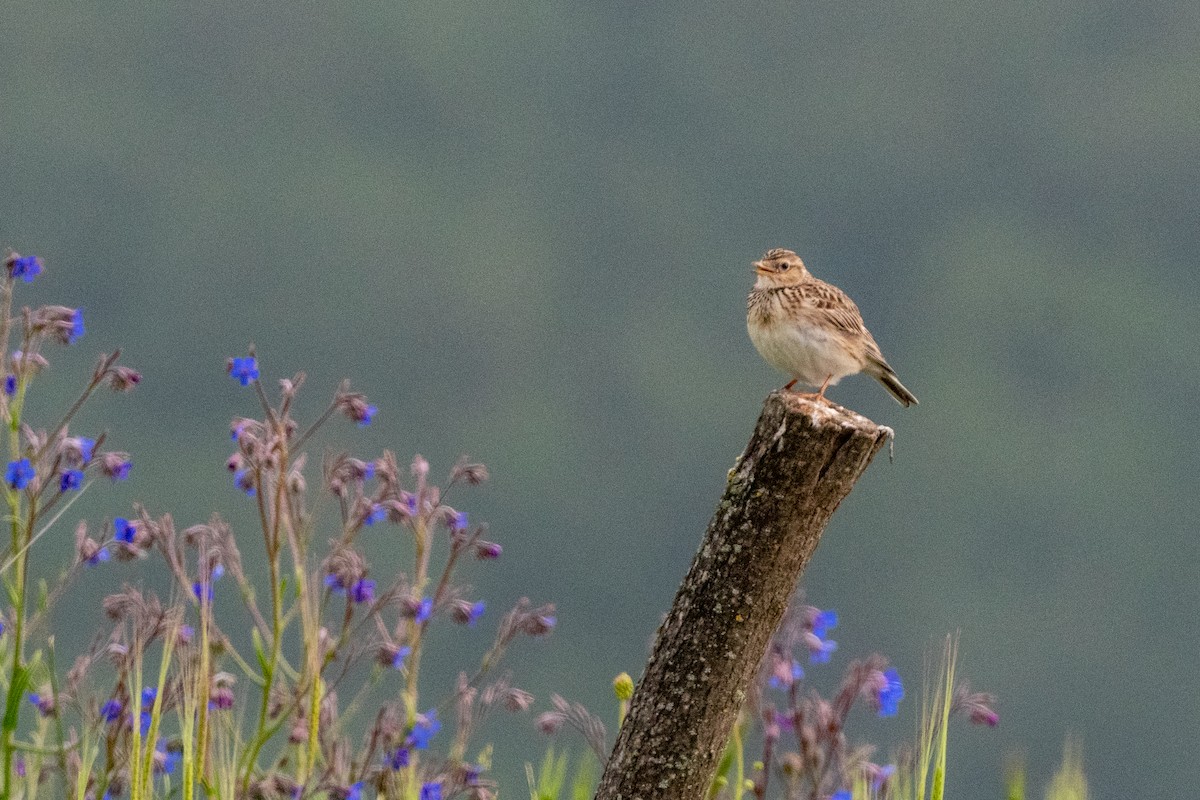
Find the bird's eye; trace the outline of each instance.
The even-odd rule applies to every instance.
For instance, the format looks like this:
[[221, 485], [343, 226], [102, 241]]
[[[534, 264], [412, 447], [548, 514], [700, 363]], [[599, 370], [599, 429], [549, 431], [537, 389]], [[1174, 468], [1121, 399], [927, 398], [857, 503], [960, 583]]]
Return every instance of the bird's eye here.
[[786, 271], [790, 268], [790, 264], [787, 262], [782, 262], [779, 267], [781, 271]]

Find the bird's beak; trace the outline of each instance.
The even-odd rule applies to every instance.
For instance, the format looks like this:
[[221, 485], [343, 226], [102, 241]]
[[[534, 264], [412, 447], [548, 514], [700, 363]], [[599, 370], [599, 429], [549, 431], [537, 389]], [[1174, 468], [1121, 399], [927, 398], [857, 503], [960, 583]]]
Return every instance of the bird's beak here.
[[768, 274], [769, 272], [761, 260], [756, 262], [752, 262], [752, 266], [757, 274], [762, 275]]

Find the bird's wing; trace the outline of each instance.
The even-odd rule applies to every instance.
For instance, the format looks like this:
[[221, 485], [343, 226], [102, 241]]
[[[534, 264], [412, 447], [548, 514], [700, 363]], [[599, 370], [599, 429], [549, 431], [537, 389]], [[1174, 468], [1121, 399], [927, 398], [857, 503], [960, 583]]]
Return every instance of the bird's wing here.
[[814, 280], [794, 287], [804, 308], [828, 326], [841, 332], [855, 336], [870, 335], [865, 328], [859, 309], [849, 297], [837, 287], [819, 280]]

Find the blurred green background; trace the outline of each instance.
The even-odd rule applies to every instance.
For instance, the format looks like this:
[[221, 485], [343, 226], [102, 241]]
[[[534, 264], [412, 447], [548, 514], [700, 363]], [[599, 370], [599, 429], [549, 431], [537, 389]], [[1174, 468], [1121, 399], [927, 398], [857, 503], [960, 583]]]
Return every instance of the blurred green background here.
[[[256, 342], [265, 379], [308, 371], [307, 408], [315, 412], [345, 375], [381, 408], [374, 427], [340, 431], [358, 454], [422, 452], [442, 474], [463, 451], [489, 463], [495, 480], [454, 503], [489, 524], [506, 557], [467, 576], [497, 613], [522, 594], [559, 603], [560, 628], [551, 640], [522, 647], [515, 678], [542, 697], [555, 690], [612, 715], [609, 682], [622, 669], [636, 674], [766, 394], [785, 381], [757, 357], [743, 329], [751, 260], [777, 245], [798, 250], [815, 274], [848, 290], [919, 406], [905, 412], [869, 378], [847, 378], [830, 396], [897, 430], [894, 464], [880, 457], [836, 516], [804, 579], [811, 601], [843, 616], [829, 682], [848, 658], [876, 649], [891, 656], [910, 688], [899, 722], [859, 728], [887, 744], [912, 732], [923, 657], [947, 631], [962, 629], [962, 674], [1000, 695], [1001, 728], [952, 736], [950, 791], [957, 797], [1001, 797], [1005, 755], [1024, 750], [1033, 782], [1048, 779], [1066, 733], [1078, 733], [1097, 797], [1190, 796], [1197, 785], [1197, 511], [1196, 395], [1200, 156], [1200, 4], [1179, 0], [1139, 3], [1029, 2], [645, 3], [6, 3], [0, 78], [0, 243], [45, 258], [48, 270], [20, 299], [84, 306], [89, 335], [51, 368], [48, 393], [81, 379], [95, 350], [121, 346], [146, 379], [131, 398], [106, 398], [83, 419], [135, 454], [130, 483], [88, 493], [57, 540], [67, 553], [75, 515], [101, 521], [141, 500], [190, 524], [219, 509], [250, 537], [254, 520], [224, 471], [229, 416], [254, 412], [251, 396], [223, 375], [224, 360]], [[156, 567], [114, 564], [89, 574], [60, 616], [63, 632], [89, 636], [101, 618], [94, 602], [123, 579], [154, 581]], [[541, 751], [528, 719], [496, 754], [501, 776], [521, 795], [520, 763]], [[485, 634], [447, 631], [437, 669], [447, 684]], [[377, 578], [399, 563], [401, 546], [379, 531]]]

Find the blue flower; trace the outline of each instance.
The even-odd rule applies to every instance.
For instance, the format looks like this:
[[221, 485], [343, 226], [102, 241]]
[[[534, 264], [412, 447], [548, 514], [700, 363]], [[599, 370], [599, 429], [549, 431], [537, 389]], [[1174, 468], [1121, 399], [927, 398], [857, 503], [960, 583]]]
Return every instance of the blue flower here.
[[468, 526], [468, 514], [465, 512], [457, 512], [451, 522], [450, 528], [457, 531], [466, 529]]
[[378, 410], [376, 406], [368, 404], [361, 412], [357, 421], [357, 425], [360, 427], [364, 427], [370, 425]]
[[79, 437], [77, 440], [81, 459], [83, 464], [89, 463], [93, 456], [95, 445], [95, 440], [85, 437]]
[[324, 585], [334, 594], [340, 595], [345, 593], [346, 590], [342, 583], [341, 579], [337, 575], [331, 574], [327, 574], [324, 579]]
[[157, 687], [145, 687], [142, 691], [142, 706], [147, 709], [152, 707], [157, 696]]
[[405, 661], [412, 651], [411, 647], [404, 646], [398, 648], [391, 657], [390, 666], [394, 669], [399, 670], [403, 668]]
[[140, 711], [140, 732], [143, 737], [147, 735], [151, 726], [152, 716], [150, 711]]
[[363, 520], [364, 524], [370, 526], [387, 518], [387, 509], [381, 504], [372, 504], [369, 511]]
[[423, 784], [420, 793], [419, 800], [442, 800], [442, 786], [441, 782], [436, 781], [432, 782], [427, 782]]
[[96, 551], [90, 556], [86, 558], [85, 563], [89, 566], [95, 566], [100, 563], [109, 561], [111, 557], [110, 551], [103, 547], [98, 547]]
[[9, 374], [5, 376], [3, 388], [4, 394], [10, 397], [15, 395], [17, 388], [17, 380], [16, 376], [12, 374]]
[[256, 490], [254, 482], [254, 473], [247, 469], [240, 469], [234, 475], [234, 483], [237, 488], [244, 492], [247, 496], [252, 497], [256, 494]]
[[40, 715], [48, 717], [56, 714], [56, 698], [52, 696], [43, 696], [37, 693], [29, 693], [28, 696], [29, 701], [38, 708]]
[[772, 675], [768, 680], [768, 684], [771, 688], [778, 689], [784, 689], [789, 688], [794, 682], [804, 679], [804, 672], [799, 662], [793, 659], [789, 664], [782, 664], [777, 661]]
[[818, 640], [817, 643], [810, 643], [810, 663], [829, 663], [832, 653], [836, 651], [838, 646], [836, 641], [830, 640]]
[[130, 522], [124, 518], [119, 517], [114, 519], [113, 523], [114, 529], [114, 539], [130, 544], [135, 543], [136, 533], [136, 527]]
[[246, 386], [259, 378], [259, 372], [255, 356], [236, 358], [231, 359], [228, 370], [230, 375], [239, 382], [242, 386]]
[[837, 627], [838, 623], [838, 616], [835, 610], [818, 611], [813, 618], [812, 626], [812, 630], [815, 635], [823, 640], [826, 637], [827, 631]]
[[18, 490], [24, 489], [36, 475], [29, 458], [22, 458], [15, 461], [8, 462], [5, 478], [5, 482], [13, 489]]
[[348, 787], [345, 800], [362, 800], [363, 782], [359, 781]]
[[156, 747], [154, 770], [156, 774], [169, 774], [173, 772], [178, 765], [181, 759], [181, 752], [178, 750], [168, 749], [164, 740], [160, 739]]
[[73, 344], [84, 335], [85, 331], [83, 319], [82, 309], [76, 309], [72, 312], [71, 321], [71, 328], [67, 336], [67, 340], [68, 344]]
[[414, 621], [419, 624], [423, 623], [429, 619], [432, 615], [433, 609], [433, 602], [431, 598], [425, 597], [419, 603], [414, 614]]
[[350, 590], [350, 596], [354, 603], [368, 603], [374, 601], [374, 591], [376, 583], [373, 579], [361, 578], [354, 583]]
[[60, 478], [60, 488], [62, 492], [66, 492], [79, 489], [82, 483], [83, 477], [82, 471], [74, 469], [63, 472]]
[[481, 600], [476, 602], [471, 605], [467, 615], [467, 624], [472, 627], [473, 627], [485, 611], [485, 602]]
[[121, 716], [123, 709], [121, 702], [114, 699], [110, 699], [103, 704], [100, 709], [101, 718], [107, 723], [115, 722]]
[[417, 720], [408, 737], [411, 746], [415, 749], [427, 749], [432, 739], [440, 729], [441, 725], [437, 717], [436, 709], [431, 709], [423, 715], [418, 715]]
[[878, 691], [878, 713], [880, 717], [895, 716], [898, 712], [898, 706], [905, 693], [898, 673], [893, 669], [888, 669], [883, 674], [887, 686]]
[[852, 800], [852, 794], [850, 790], [840, 790], [831, 796], [830, 800]]
[[9, 269], [10, 275], [14, 278], [20, 277], [27, 283], [32, 282], [37, 275], [41, 273], [42, 269], [41, 259], [36, 256], [25, 256], [9, 259]]

